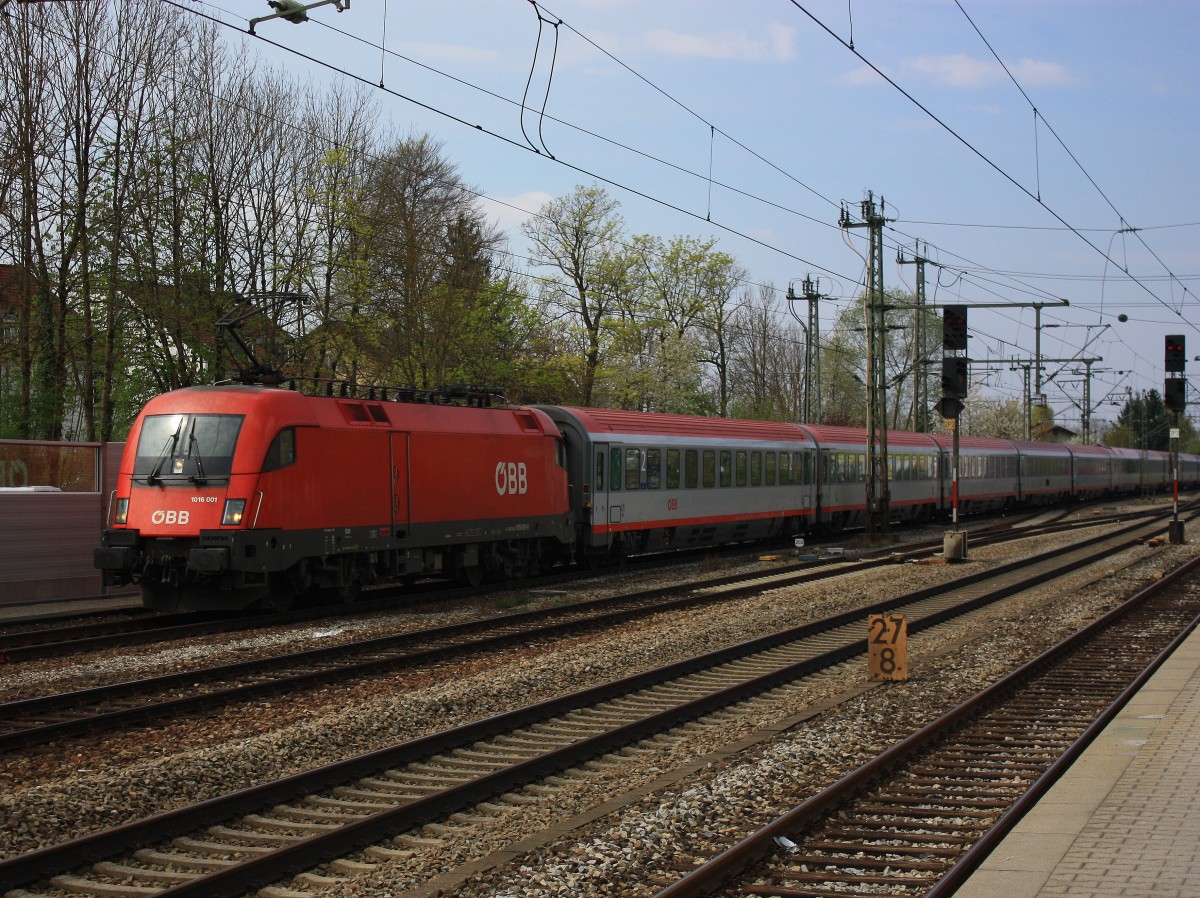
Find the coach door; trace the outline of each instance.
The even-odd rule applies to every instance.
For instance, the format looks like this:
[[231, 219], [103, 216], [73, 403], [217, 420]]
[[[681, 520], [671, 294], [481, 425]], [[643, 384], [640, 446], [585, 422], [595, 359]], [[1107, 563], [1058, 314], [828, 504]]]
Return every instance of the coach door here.
[[594, 545], [607, 545], [611, 544], [610, 525], [621, 523], [623, 511], [620, 491], [622, 484], [622, 447], [608, 443], [592, 443], [592, 453], [591, 474], [593, 493], [591, 523]]
[[824, 519], [825, 510], [831, 499], [830, 495], [832, 488], [829, 480], [830, 466], [829, 450], [823, 448], [816, 452], [813, 490], [814, 498], [814, 518], [819, 523], [827, 523]]
[[408, 434], [392, 432], [390, 436], [391, 444], [392, 517], [392, 523], [394, 536], [401, 537], [407, 536], [407, 530], [410, 517], [409, 469]]

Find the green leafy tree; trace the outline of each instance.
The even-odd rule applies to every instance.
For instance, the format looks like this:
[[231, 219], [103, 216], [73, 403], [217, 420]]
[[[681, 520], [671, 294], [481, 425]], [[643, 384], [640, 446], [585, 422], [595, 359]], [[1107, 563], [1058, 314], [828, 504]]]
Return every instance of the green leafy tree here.
[[[1120, 412], [1115, 425], [1105, 434], [1104, 445], [1120, 447], [1164, 451], [1170, 450], [1170, 430], [1175, 424], [1175, 415], [1167, 409], [1160, 393], [1155, 388], [1137, 394], [1130, 394]], [[1178, 425], [1181, 431], [1180, 451], [1193, 451], [1198, 441], [1194, 426], [1189, 417], [1180, 415]]]
[[578, 403], [594, 405], [597, 381], [604, 353], [609, 347], [608, 319], [617, 313], [619, 300], [603, 288], [600, 269], [605, 260], [617, 254], [623, 231], [623, 221], [618, 213], [619, 203], [601, 187], [577, 185], [572, 193], [546, 203], [521, 229], [531, 243], [531, 258], [535, 266], [548, 269], [550, 273], [542, 288], [547, 305], [577, 328], [581, 357]]

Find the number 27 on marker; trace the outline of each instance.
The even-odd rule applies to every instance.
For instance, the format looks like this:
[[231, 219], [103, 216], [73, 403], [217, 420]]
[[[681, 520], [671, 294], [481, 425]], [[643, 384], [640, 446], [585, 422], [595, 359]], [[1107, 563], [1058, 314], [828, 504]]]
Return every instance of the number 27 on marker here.
[[903, 615], [887, 615], [879, 614], [868, 616], [868, 674], [870, 680], [904, 680], [908, 679], [907, 662], [907, 621]]

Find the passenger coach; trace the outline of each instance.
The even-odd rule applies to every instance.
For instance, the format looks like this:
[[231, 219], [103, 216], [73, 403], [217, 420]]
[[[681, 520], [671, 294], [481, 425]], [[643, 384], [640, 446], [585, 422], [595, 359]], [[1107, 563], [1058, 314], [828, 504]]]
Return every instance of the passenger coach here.
[[[867, 469], [866, 432], [860, 428], [813, 425], [802, 425], [803, 429], [817, 444], [818, 468], [816, 504], [818, 522], [823, 529], [835, 531], [863, 526], [865, 522]], [[889, 433], [889, 506], [895, 520], [929, 520], [939, 510], [939, 472], [938, 445], [930, 435], [895, 431]]]
[[599, 560], [607, 556], [766, 538], [804, 532], [814, 511], [815, 444], [802, 428], [790, 424], [538, 405], [558, 426], [566, 442], [573, 506], [580, 509], [579, 539], [589, 560]]

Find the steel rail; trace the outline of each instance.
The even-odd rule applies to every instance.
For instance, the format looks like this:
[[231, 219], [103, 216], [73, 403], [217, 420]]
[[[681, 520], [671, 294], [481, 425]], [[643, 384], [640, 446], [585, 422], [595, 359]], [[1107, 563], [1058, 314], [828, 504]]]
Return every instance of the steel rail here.
[[[800, 829], [809, 821], [833, 811], [872, 782], [898, 766], [978, 712], [981, 707], [999, 701], [1060, 656], [1084, 644], [1151, 597], [1200, 570], [1200, 558], [1194, 559], [1143, 589], [1111, 611], [1023, 665], [825, 789], [657, 893], [652, 898], [695, 898], [713, 893], [775, 848], [775, 839]], [[1200, 622], [1196, 616], [1118, 696], [1090, 726], [1071, 744], [1066, 753], [1033, 783], [1027, 792], [924, 898], [948, 898], [1073, 762]]]
[[[472, 743], [511, 729], [522, 727], [800, 639], [826, 628], [818, 624], [807, 624], [618, 680], [276, 781], [215, 798], [187, 808], [159, 813], [149, 818], [0, 861], [0, 879], [18, 886], [91, 861], [237, 816]], [[837, 648], [568, 746], [447, 791], [354, 821], [328, 834], [308, 838], [281, 849], [237, 864], [226, 871], [162, 891], [161, 896], [233, 896], [253, 885], [261, 885], [534, 780], [791, 681], [799, 677], [864, 654], [867, 639], [857, 637]], [[1065, 566], [1043, 559], [1045, 569], [1019, 583], [1010, 583], [989, 596], [977, 596], [958, 607], [961, 614], [1067, 572], [1093, 559], [1081, 558]], [[860, 623], [865, 613], [884, 611], [955, 588], [957, 583], [874, 604], [836, 617]], [[1109, 534], [1086, 541], [1090, 545], [1105, 543], [1104, 553], [1143, 541], [1134, 531], [1148, 530], [1151, 525], [1136, 523], [1117, 536]], [[947, 610], [910, 622], [910, 633], [932, 626], [954, 615]], [[1031, 564], [1028, 559], [1005, 567], [1010, 573]], [[967, 579], [979, 581], [985, 574]]]
[[[386, 588], [370, 598], [361, 599], [352, 606], [333, 604], [246, 616], [243, 612], [199, 612], [175, 613], [146, 612], [142, 609], [121, 609], [103, 614], [142, 612], [139, 616], [106, 623], [94, 622], [21, 631], [3, 632], [4, 628], [22, 621], [0, 621], [0, 665], [112, 648], [146, 644], [223, 632], [235, 632], [264, 627], [272, 627], [337, 616], [350, 612], [355, 614], [394, 610], [411, 603], [433, 599], [442, 602], [480, 594], [476, 590], [439, 583], [426, 590]], [[590, 572], [574, 571], [556, 573], [522, 582], [527, 586], [555, 585], [594, 575]], [[681, 561], [681, 552], [632, 560], [630, 564], [661, 566]], [[987, 523], [981, 532], [1006, 532], [1014, 527], [1010, 522]], [[935, 542], [916, 542], [903, 548], [907, 551], [918, 551], [921, 546], [935, 547]], [[858, 554], [863, 557], [888, 551], [880, 549]], [[1078, 508], [1062, 509], [1059, 517], [1075, 512]], [[408, 602], [398, 603], [397, 596], [403, 596]], [[688, 550], [693, 554], [712, 550]]]
[[[539, 609], [397, 634], [94, 687], [73, 692], [27, 698], [0, 704], [0, 725], [10, 729], [0, 733], [0, 751], [96, 732], [102, 729], [146, 722], [329, 681], [330, 677], [347, 678], [424, 664], [452, 656], [495, 649], [528, 639], [560, 636], [586, 627], [607, 626], [650, 615], [731, 600], [759, 591], [767, 580], [776, 588], [824, 579], [936, 553], [942, 542], [929, 541], [897, 552], [886, 548], [847, 560], [832, 556], [822, 561], [782, 566], [771, 571], [726, 575], [672, 588], [658, 588], [547, 609]], [[1008, 530], [996, 533], [989, 542], [1018, 539], [1063, 529], [1088, 528], [1108, 522], [1103, 520], [1035, 527], [1031, 532]], [[257, 680], [196, 692], [197, 684], [249, 677]], [[182, 689], [188, 693], [153, 701], [150, 695]], [[85, 706], [87, 714], [63, 720], [61, 714]], [[44, 723], [46, 716], [58, 718]]]

